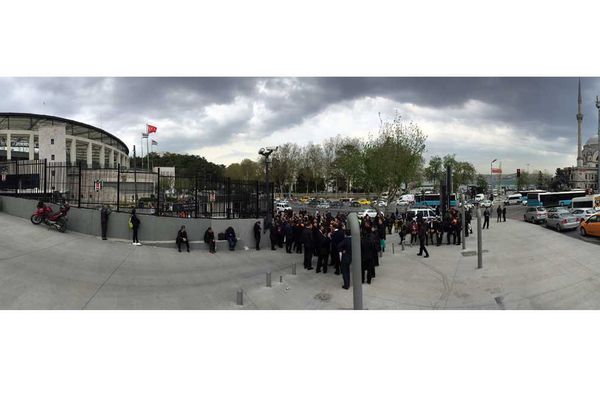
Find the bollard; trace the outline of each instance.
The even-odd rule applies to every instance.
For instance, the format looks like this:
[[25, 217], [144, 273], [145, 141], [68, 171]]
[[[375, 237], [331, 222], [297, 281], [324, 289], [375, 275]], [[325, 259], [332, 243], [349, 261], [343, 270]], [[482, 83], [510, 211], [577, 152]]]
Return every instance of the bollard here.
[[479, 204], [477, 204], [477, 243], [477, 267], [478, 269], [482, 268], [482, 235], [481, 214], [481, 210], [479, 206]]
[[405, 249], [405, 245], [403, 240], [401, 243], [401, 250], [404, 251]]
[[243, 289], [239, 289], [237, 292], [237, 305], [243, 305]]
[[296, 275], [296, 264], [294, 264], [296, 263], [292, 264], [292, 275]]
[[282, 277], [280, 274], [280, 283], [282, 283]]
[[267, 287], [271, 287], [272, 286], [271, 281], [271, 273], [270, 271], [266, 273], [266, 285]]
[[392, 254], [395, 254], [394, 243], [392, 243]]

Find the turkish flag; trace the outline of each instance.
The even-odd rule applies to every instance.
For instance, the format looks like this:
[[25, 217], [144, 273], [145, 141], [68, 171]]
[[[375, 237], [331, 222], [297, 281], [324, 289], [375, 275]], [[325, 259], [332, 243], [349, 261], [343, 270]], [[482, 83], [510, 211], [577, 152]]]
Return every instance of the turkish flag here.
[[156, 133], [157, 131], [157, 127], [147, 124], [147, 133]]

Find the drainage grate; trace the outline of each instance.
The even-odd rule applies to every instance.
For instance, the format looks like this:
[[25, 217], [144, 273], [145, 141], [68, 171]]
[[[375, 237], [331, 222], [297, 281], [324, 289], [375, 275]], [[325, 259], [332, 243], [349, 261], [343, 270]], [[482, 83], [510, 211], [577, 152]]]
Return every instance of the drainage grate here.
[[325, 293], [321, 292], [323, 293], [318, 293], [314, 298], [318, 300], [320, 300], [326, 302], [330, 300], [331, 299], [331, 295], [327, 293]]
[[[473, 250], [469, 250], [471, 251], [462, 251], [461, 254], [466, 257], [473, 256], [477, 255], [477, 251]], [[484, 249], [482, 252], [483, 253], [488, 253], [489, 251]]]

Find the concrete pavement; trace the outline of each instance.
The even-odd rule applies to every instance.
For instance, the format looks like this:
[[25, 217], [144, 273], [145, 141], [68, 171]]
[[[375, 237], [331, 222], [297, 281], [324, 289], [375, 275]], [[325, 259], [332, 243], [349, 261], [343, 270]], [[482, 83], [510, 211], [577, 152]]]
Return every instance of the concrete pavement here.
[[[61, 234], [42, 226], [33, 226], [28, 220], [0, 213], [0, 309], [352, 309], [352, 292], [341, 289], [341, 277], [330, 272], [325, 275], [302, 269], [302, 255], [269, 250], [265, 242], [262, 251], [247, 250], [221, 251], [214, 255], [201, 251], [179, 253], [174, 249], [145, 246], [136, 247], [117, 241], [101, 241], [94, 237], [70, 232]], [[376, 277], [371, 285], [363, 285], [365, 308], [373, 309], [600, 309], [600, 269], [597, 246], [540, 227], [514, 220], [503, 223], [491, 222], [491, 230], [484, 230], [484, 269], [476, 270], [477, 256], [463, 256], [460, 246], [429, 247], [431, 257], [427, 259], [417, 256], [417, 246], [400, 251], [397, 234], [388, 238], [388, 250], [380, 261]], [[244, 288], [244, 306], [235, 305], [236, 290]], [[272, 270], [272, 288], [265, 287], [265, 272]], [[473, 251], [476, 241], [474, 234], [467, 241], [467, 249]], [[297, 275], [291, 275], [292, 263], [297, 263]]]

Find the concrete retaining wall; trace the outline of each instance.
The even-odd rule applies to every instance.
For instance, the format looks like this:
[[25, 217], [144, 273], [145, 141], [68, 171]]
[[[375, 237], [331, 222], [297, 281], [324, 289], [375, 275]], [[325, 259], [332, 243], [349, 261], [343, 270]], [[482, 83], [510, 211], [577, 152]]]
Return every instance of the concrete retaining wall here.
[[[139, 241], [147, 242], [175, 241], [177, 232], [181, 225], [185, 225], [190, 241], [202, 241], [207, 227], [212, 226], [216, 237], [219, 232], [224, 232], [227, 227], [232, 226], [239, 240], [238, 249], [242, 246], [254, 247], [253, 226], [258, 219], [232, 219], [228, 220], [212, 219], [189, 219], [166, 217], [159, 217], [139, 214], [138, 216], [141, 222], [139, 232]], [[101, 236], [100, 210], [80, 209], [72, 206], [68, 214], [67, 229], [73, 231], [96, 236]], [[36, 209], [37, 200], [22, 199], [9, 196], [0, 196], [0, 210], [8, 214], [28, 219]], [[131, 240], [131, 232], [128, 227], [129, 213], [113, 211], [109, 217], [108, 232], [108, 238]], [[51, 203], [52, 210], [58, 210], [58, 205]], [[263, 235], [262, 242], [268, 239], [267, 235]]]

